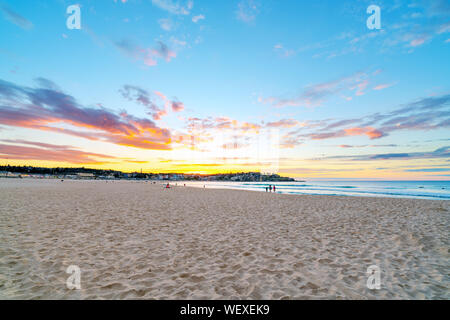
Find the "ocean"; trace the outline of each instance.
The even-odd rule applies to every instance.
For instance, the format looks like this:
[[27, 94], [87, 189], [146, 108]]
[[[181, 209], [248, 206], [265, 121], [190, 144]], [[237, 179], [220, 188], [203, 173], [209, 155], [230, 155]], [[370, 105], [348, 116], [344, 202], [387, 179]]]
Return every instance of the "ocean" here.
[[330, 195], [345, 196], [389, 197], [410, 198], [438, 200], [450, 200], [450, 181], [342, 181], [335, 181], [278, 182], [269, 183], [263, 182], [220, 182], [216, 181], [208, 182], [186, 182], [187, 187], [188, 186], [214, 188], [219, 188], [245, 190], [258, 191], [265, 192], [265, 188], [270, 184], [275, 185], [277, 193], [286, 194]]

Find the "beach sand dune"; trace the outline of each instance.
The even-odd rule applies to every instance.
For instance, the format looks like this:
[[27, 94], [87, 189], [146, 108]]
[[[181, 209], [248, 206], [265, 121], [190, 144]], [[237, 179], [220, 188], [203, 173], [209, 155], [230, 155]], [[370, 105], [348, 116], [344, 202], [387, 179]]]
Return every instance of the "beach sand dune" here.
[[[5, 299], [449, 299], [449, 251], [450, 201], [436, 201], [409, 199], [287, 195], [258, 192], [178, 187], [166, 190], [159, 184], [124, 181], [79, 181], [0, 179], [0, 298]], [[81, 290], [70, 290], [66, 288], [67, 268], [72, 264], [81, 268]], [[367, 267], [377, 265], [381, 271], [381, 290], [367, 289]]]

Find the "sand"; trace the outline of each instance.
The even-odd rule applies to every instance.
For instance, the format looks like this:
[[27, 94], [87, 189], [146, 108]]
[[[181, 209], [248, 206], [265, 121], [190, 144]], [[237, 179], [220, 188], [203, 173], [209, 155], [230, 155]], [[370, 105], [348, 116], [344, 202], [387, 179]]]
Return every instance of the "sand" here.
[[[190, 188], [180, 186], [167, 190], [148, 182], [61, 181], [57, 180], [0, 179], [0, 299], [449, 299], [449, 201], [379, 198], [283, 195], [260, 192]], [[66, 287], [67, 269], [72, 264], [81, 268], [81, 290], [70, 290]], [[381, 290], [367, 289], [367, 267], [377, 264], [381, 271]]]

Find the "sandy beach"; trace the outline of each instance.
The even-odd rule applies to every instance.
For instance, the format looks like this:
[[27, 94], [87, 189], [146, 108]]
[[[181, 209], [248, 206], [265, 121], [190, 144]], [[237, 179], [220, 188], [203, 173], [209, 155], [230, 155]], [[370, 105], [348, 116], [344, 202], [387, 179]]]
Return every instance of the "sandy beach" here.
[[[450, 201], [406, 199], [284, 195], [261, 192], [191, 188], [180, 186], [165, 190], [160, 183], [125, 181], [73, 181], [18, 179], [0, 179], [0, 299], [449, 299], [449, 251]], [[67, 269], [72, 264], [81, 268], [81, 290], [70, 290], [66, 287]], [[367, 267], [377, 264], [381, 271], [381, 290], [367, 289]]]

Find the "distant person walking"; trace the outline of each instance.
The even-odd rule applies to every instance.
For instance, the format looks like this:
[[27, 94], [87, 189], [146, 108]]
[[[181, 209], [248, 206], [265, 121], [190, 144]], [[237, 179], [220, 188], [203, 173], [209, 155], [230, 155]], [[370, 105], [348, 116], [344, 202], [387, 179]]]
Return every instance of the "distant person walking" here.
[[276, 190], [275, 184], [273, 187], [273, 192], [277, 191]]

